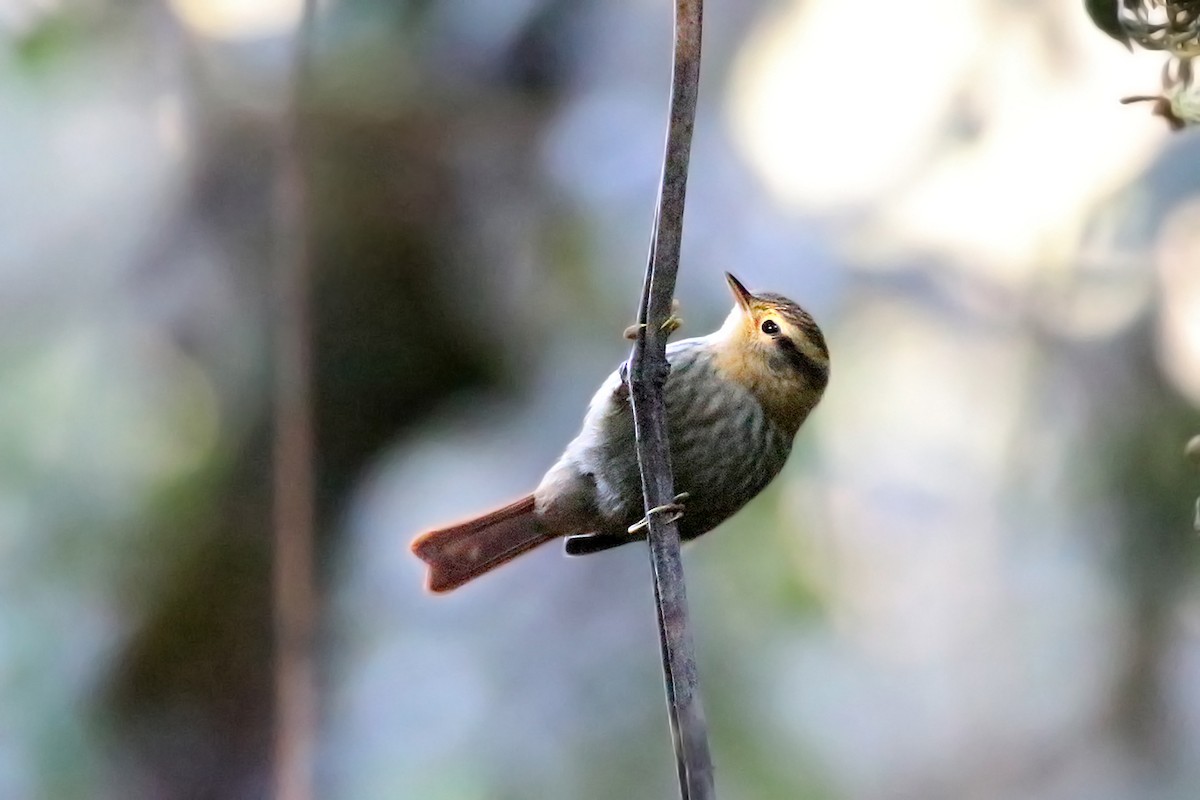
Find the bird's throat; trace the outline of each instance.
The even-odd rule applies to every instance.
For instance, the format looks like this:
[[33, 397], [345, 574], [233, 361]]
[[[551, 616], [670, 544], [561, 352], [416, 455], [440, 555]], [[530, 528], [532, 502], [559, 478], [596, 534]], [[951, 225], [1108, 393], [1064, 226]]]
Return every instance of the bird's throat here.
[[768, 417], [783, 430], [793, 435], [820, 398], [825, 385], [825, 373], [814, 363], [809, 372], [790, 367], [780, 370], [772, 365], [772, 359], [787, 357], [781, 353], [772, 353], [759, 347], [719, 347], [714, 358], [714, 366], [721, 377], [744, 387], [759, 401]]

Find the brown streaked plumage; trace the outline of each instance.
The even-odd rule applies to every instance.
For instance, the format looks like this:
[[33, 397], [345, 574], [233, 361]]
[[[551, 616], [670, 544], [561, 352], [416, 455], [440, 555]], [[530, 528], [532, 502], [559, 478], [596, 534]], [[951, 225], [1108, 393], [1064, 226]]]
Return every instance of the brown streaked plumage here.
[[[733, 275], [725, 274], [736, 303], [721, 328], [707, 336], [683, 340], [669, 346], [666, 353], [672, 369], [665, 387], [669, 439], [676, 490], [689, 494], [679, 526], [683, 539], [692, 539], [714, 528], [757, 495], [778, 473], [787, 459], [796, 432], [820, 399], [828, 380], [829, 354], [822, 332], [811, 316], [797, 304], [779, 294], [751, 294]], [[474, 520], [425, 533], [413, 541], [412, 551], [430, 565], [429, 589], [446, 592], [553, 538], [567, 537], [566, 550], [572, 556], [599, 551], [642, 538], [627, 531], [643, 515], [641, 483], [634, 446], [633, 418], [626, 387], [619, 371], [612, 373], [592, 399], [581, 430], [531, 495]]]

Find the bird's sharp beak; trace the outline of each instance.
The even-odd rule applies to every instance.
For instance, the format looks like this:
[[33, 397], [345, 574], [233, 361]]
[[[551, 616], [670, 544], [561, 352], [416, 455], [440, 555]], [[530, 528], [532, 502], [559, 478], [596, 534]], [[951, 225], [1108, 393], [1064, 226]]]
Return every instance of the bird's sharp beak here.
[[750, 310], [750, 304], [753, 296], [735, 276], [726, 271], [725, 276], [731, 291], [739, 307], [744, 311], [748, 313]]

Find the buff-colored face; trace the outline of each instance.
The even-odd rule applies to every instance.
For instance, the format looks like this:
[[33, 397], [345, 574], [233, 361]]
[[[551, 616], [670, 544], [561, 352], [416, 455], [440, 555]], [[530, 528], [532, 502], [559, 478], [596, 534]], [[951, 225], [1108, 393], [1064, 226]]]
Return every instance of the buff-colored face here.
[[819, 399], [828, 381], [829, 356], [822, 333], [810, 315], [793, 302], [777, 294], [752, 294], [731, 274], [725, 273], [736, 304], [719, 333], [724, 341], [719, 362], [727, 377], [747, 385], [778, 418], [802, 420]]
[[772, 294], [752, 295], [733, 274], [725, 273], [736, 302], [735, 308], [725, 325], [741, 340], [740, 344], [758, 350], [770, 361], [780, 366], [789, 365], [804, 375], [828, 369], [829, 357], [822, 333], [810, 315], [793, 302], [781, 296]]

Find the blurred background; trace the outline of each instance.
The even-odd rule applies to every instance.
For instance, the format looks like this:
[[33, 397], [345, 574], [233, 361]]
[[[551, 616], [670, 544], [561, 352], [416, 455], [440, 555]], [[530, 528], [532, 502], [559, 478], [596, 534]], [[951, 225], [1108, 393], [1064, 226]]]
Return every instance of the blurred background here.
[[[726, 800], [1163, 800], [1195, 797], [1200, 780], [1200, 544], [1190, 526], [1200, 478], [1182, 453], [1200, 423], [1200, 140], [1117, 98], [1157, 92], [1161, 54], [1129, 53], [1091, 26], [1079, 0], [717, 0], [706, 7], [705, 54], [679, 287], [685, 336], [711, 331], [732, 305], [720, 273], [799, 299], [824, 326], [833, 355], [833, 381], [781, 477], [751, 506], [684, 554], [720, 796]], [[593, 388], [629, 351], [620, 333], [635, 315], [664, 140], [672, 4], [653, 0], [341, 0], [321, 4], [311, 82], [298, 107], [309, 198], [317, 454], [318, 796], [335, 799], [671, 798], [675, 779], [664, 706], [647, 555], [639, 546], [569, 561], [550, 546], [451, 596], [427, 597], [410, 536], [526, 493], [573, 434]], [[0, 798], [263, 798], [270, 793], [272, 732], [270, 275], [273, 183], [297, 0], [0, 0]]]

